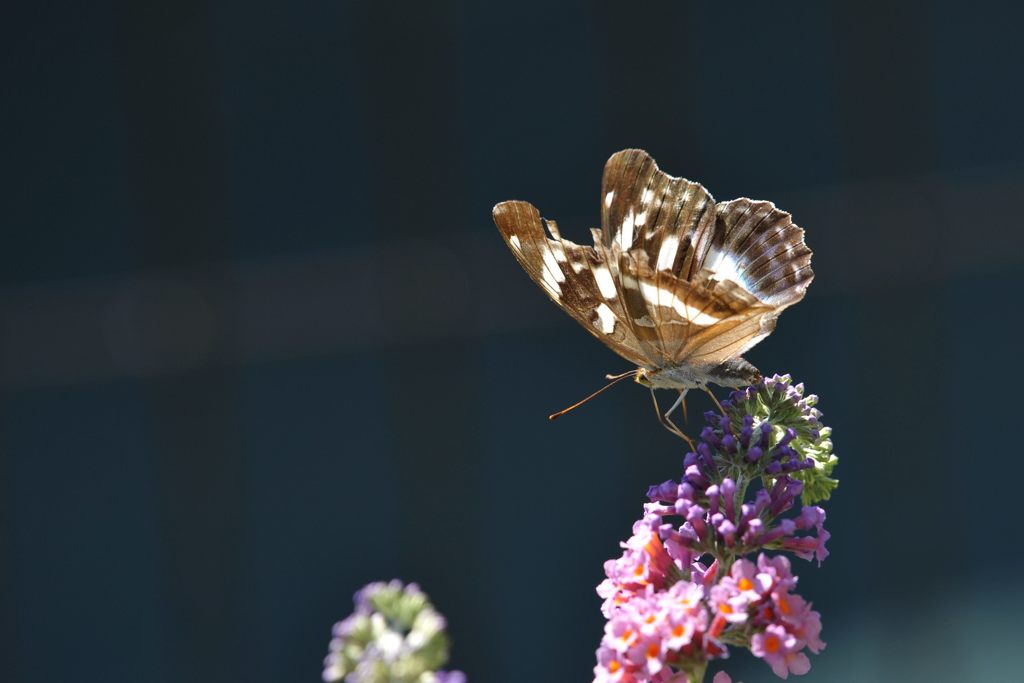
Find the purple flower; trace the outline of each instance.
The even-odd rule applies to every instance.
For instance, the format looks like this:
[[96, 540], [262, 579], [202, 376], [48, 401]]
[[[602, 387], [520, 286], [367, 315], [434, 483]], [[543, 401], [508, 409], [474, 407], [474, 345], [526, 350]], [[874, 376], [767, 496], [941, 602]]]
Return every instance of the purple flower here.
[[724, 415], [713, 413], [707, 416], [709, 427], [700, 435], [703, 441], [713, 444], [715, 438], [724, 439], [724, 435], [738, 433], [739, 453], [743, 453], [745, 462], [759, 464], [767, 475], [792, 474], [806, 485], [802, 496], [807, 504], [827, 499], [838, 483], [829, 476], [837, 461], [832, 453], [831, 430], [821, 424], [821, 412], [815, 407], [818, 400], [815, 395], [805, 395], [803, 384], [794, 384], [788, 375], [764, 378], [763, 383], [733, 392], [728, 400], [723, 402]]
[[806, 560], [816, 559], [819, 566], [829, 554], [825, 544], [830, 537], [830, 533], [824, 529], [825, 511], [817, 506], [805, 506], [802, 510], [800, 516], [794, 520], [796, 530], [808, 530], [813, 529], [817, 532], [815, 536], [795, 537], [787, 538], [782, 541], [782, 547], [793, 552], [799, 557]]
[[[828, 477], [834, 462], [828, 428], [821, 425], [816, 396], [804, 396], [802, 385], [793, 385], [787, 376], [775, 376], [756, 386], [735, 392], [722, 404], [724, 413], [705, 413], [706, 424], [694, 449], [684, 455], [682, 477], [649, 487], [642, 520], [637, 521], [620, 557], [605, 563], [606, 578], [598, 588], [607, 622], [594, 671], [595, 681], [622, 683], [685, 683], [701, 680], [709, 660], [728, 657], [727, 643], [745, 643], [781, 677], [808, 672], [810, 665], [805, 649], [818, 654], [823, 648], [820, 614], [795, 591], [797, 583], [788, 556], [766, 554], [762, 551], [791, 552], [801, 559], [822, 561], [828, 556], [824, 509], [805, 502], [825, 499], [837, 483]], [[725, 672], [718, 672], [716, 683], [730, 680]]]
[[464, 673], [460, 671], [438, 671], [433, 673], [433, 681], [430, 683], [467, 683], [467, 679]]
[[[825, 544], [830, 535], [824, 528], [824, 511], [818, 506], [805, 506], [798, 517], [788, 518], [780, 516], [792, 509], [803, 488], [803, 484], [787, 475], [780, 475], [769, 490], [757, 489], [752, 502], [739, 504], [736, 481], [729, 477], [721, 478], [719, 483], [701, 484], [696, 474], [700, 466], [695, 463], [688, 466], [687, 475], [681, 483], [667, 482], [650, 489], [648, 493], [652, 502], [645, 505], [645, 525], [657, 531], [673, 559], [677, 560], [681, 569], [702, 555], [723, 546], [738, 555], [769, 549], [780, 548], [791, 551], [803, 559], [817, 559], [819, 564], [828, 554]], [[815, 536], [797, 536], [801, 532], [813, 531]]]

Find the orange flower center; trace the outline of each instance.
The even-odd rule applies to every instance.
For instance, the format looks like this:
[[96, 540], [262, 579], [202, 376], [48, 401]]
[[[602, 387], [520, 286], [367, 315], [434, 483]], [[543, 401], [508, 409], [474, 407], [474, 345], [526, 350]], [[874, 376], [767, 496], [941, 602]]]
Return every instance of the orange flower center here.
[[773, 635], [770, 635], [765, 639], [764, 644], [765, 650], [770, 653], [776, 653], [780, 648], [780, 643], [779, 638]]
[[739, 580], [737, 585], [741, 591], [745, 591], [752, 590], [753, 586], [752, 582], [748, 579], [744, 577]]
[[780, 597], [777, 602], [781, 612], [786, 615], [791, 614], [792, 610], [788, 603], [785, 599]]
[[655, 558], [664, 553], [664, 548], [658, 536], [652, 536], [648, 543], [646, 544], [645, 549], [646, 553], [652, 558]]

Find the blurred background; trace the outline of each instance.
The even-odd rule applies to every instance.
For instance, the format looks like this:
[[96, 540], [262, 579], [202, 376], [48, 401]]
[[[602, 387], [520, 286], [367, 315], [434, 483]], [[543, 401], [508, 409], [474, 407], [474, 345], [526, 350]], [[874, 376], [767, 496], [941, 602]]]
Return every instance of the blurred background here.
[[[333, 622], [352, 611], [352, 592], [371, 579], [418, 580], [451, 623], [454, 665], [475, 681], [588, 681], [603, 623], [594, 588], [641, 509], [647, 485], [681, 475], [681, 444], [656, 424], [645, 390], [625, 384], [556, 424], [545, 418], [629, 367], [548, 302], [503, 246], [489, 213], [498, 200], [529, 199], [577, 242], [597, 223], [603, 161], [621, 147], [645, 147], [667, 172], [701, 181], [720, 199], [745, 196], [774, 200], [806, 228], [818, 276], [808, 295], [748, 357], [765, 372], [789, 372], [818, 394], [840, 458], [840, 488], [828, 507], [832, 555], [821, 569], [799, 562], [802, 591], [824, 615], [826, 649], [806, 681], [1010, 681], [1020, 676], [1021, 547], [1017, 525], [1021, 465], [1013, 423], [1001, 423], [1015, 400], [1024, 255], [1020, 235], [1024, 172], [1019, 5], [951, 2], [640, 3], [302, 2], [25, 2], [3, 21], [3, 248], [0, 253], [0, 666], [6, 681], [316, 681]], [[729, 668], [748, 682], [773, 678], [765, 665], [737, 652]]]

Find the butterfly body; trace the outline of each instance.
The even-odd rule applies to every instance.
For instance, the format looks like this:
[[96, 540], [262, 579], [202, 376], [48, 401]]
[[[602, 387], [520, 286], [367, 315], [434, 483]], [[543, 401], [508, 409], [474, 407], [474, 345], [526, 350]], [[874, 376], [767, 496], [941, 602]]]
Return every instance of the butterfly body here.
[[677, 366], [657, 369], [641, 368], [636, 371], [635, 382], [654, 389], [702, 389], [712, 384], [722, 387], [733, 388], [743, 387], [760, 381], [761, 373], [745, 359], [737, 358], [715, 366], [696, 366], [684, 364]]
[[526, 201], [508, 201], [494, 206], [494, 219], [507, 244], [527, 273], [561, 308], [617, 354], [639, 366], [633, 379], [648, 388], [684, 390], [715, 385], [738, 388], [760, 380], [760, 372], [740, 356], [772, 331], [782, 310], [802, 299], [812, 279], [811, 252], [803, 242], [803, 230], [792, 223], [790, 215], [768, 202], [743, 198], [717, 204], [702, 185], [662, 173], [646, 151], [632, 149], [615, 153], [607, 162], [602, 183], [601, 228], [592, 230], [593, 246], [576, 244], [561, 237], [556, 222], [542, 219], [538, 210]]

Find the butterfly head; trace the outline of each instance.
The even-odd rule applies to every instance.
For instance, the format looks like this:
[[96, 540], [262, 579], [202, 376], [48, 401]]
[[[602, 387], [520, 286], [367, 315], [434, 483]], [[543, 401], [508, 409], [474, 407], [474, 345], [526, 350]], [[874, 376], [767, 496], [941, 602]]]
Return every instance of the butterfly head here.
[[651, 380], [654, 371], [649, 370], [641, 367], [636, 370], [634, 376], [634, 381], [643, 386], [650, 388], [654, 386]]

